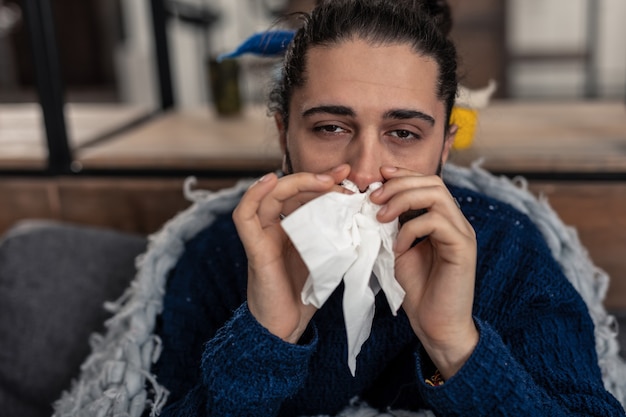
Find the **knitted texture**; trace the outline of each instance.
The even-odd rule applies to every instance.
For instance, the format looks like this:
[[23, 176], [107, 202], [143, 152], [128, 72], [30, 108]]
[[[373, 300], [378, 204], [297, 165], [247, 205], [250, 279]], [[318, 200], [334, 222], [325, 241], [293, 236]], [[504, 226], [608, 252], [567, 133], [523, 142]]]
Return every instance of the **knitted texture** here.
[[464, 168], [451, 164], [445, 165], [443, 178], [450, 183], [486, 194], [509, 204], [532, 219], [541, 232], [554, 257], [561, 266], [566, 276], [585, 301], [595, 327], [596, 350], [606, 389], [614, 395], [622, 404], [626, 406], [626, 362], [619, 355], [620, 348], [617, 338], [618, 327], [615, 318], [606, 311], [603, 303], [609, 284], [609, 275], [594, 264], [579, 238], [575, 228], [565, 225], [545, 198], [538, 198], [529, 192], [526, 180], [519, 176], [512, 181], [505, 176], [497, 177], [480, 168], [480, 161], [473, 164], [471, 168]]
[[[357, 373], [353, 378], [346, 366], [347, 339], [341, 312], [341, 301], [348, 286], [336, 290], [311, 320], [311, 326], [320, 335], [310, 346], [285, 343], [259, 329], [245, 305], [245, 288], [247, 277], [245, 254], [230, 215], [222, 216], [192, 239], [169, 279], [159, 333], [163, 338], [165, 348], [156, 372], [159, 379], [173, 393], [162, 415], [279, 416], [337, 414], [356, 396], [377, 409], [433, 410], [437, 415], [517, 415], [584, 416], [617, 415], [620, 405], [604, 391], [594, 349], [593, 325], [583, 300], [562, 273], [537, 229], [525, 215], [505, 204], [473, 191], [448, 185], [475, 230], [478, 244], [477, 277], [475, 288], [474, 318], [480, 332], [480, 341], [470, 358], [457, 374], [436, 390], [424, 385], [423, 379], [431, 366], [403, 311], [393, 318], [383, 295], [376, 298], [376, 310], [371, 333], [357, 358]], [[289, 361], [293, 354], [308, 350], [310, 357], [305, 363]], [[223, 339], [233, 341], [229, 344], [215, 342]], [[267, 371], [280, 368], [278, 375]]]
[[[196, 203], [166, 224], [161, 231], [151, 237], [148, 251], [138, 261], [138, 273], [126, 294], [116, 303], [107, 305], [116, 314], [107, 323], [107, 334], [94, 336], [92, 343], [92, 353], [84, 363], [80, 376], [72, 388], [56, 403], [56, 416], [73, 415], [77, 416], [92, 415], [104, 416], [119, 415], [140, 416], [146, 404], [156, 414], [165, 403], [165, 391], [150, 374], [152, 364], [160, 355], [160, 343], [154, 332], [156, 316], [162, 311], [164, 291], [168, 274], [184, 251], [184, 244], [206, 227], [219, 215], [231, 211], [251, 181], [243, 181], [232, 189], [216, 193], [190, 192], [190, 183], [186, 184], [186, 195]], [[563, 225], [545, 201], [537, 201], [525, 188], [516, 185], [504, 178], [496, 178], [475, 166], [470, 170], [449, 165], [444, 172], [447, 182], [495, 196], [529, 215], [538, 225], [556, 259], [562, 264], [566, 275], [581, 295], [588, 307], [595, 325], [596, 349], [605, 385], [624, 405], [625, 399], [626, 367], [617, 354], [616, 334], [611, 319], [601, 305], [608, 278], [592, 264], [573, 231]], [[363, 403], [355, 402], [338, 416], [384, 416]], [[498, 335], [486, 326], [481, 331], [481, 343], [486, 342]], [[433, 416], [431, 412], [396, 412], [392, 415], [401, 416]], [[242, 319], [246, 316], [245, 311], [236, 316]], [[146, 381], [150, 382], [150, 389], [145, 388]], [[438, 401], [434, 395], [431, 401]]]
[[[137, 259], [137, 275], [121, 298], [113, 303], [108, 303], [104, 306], [115, 315], [105, 323], [106, 335], [94, 334], [90, 341], [92, 351], [81, 367], [81, 372], [70, 391], [64, 393], [56, 403], [54, 416], [121, 416], [140, 417], [148, 406], [153, 417], [163, 406], [167, 398], [167, 390], [157, 383], [151, 373], [151, 366], [161, 354], [161, 341], [154, 333], [155, 322], [162, 309], [162, 302], [167, 275], [184, 251], [184, 243], [213, 221], [218, 214], [231, 211], [252, 181], [242, 181], [233, 188], [214, 193], [203, 191], [190, 191], [196, 179], [191, 178], [185, 182], [185, 196], [195, 203], [166, 223], [161, 230], [150, 237], [147, 252]], [[152, 393], [146, 385], [148, 381]]]

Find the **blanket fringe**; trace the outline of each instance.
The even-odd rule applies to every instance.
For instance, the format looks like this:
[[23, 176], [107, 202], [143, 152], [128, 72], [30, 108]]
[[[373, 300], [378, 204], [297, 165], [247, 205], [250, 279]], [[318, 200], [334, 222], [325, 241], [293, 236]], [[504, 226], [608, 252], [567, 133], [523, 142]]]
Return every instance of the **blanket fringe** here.
[[[106, 322], [105, 335], [93, 334], [90, 340], [92, 352], [82, 365], [79, 377], [54, 405], [55, 411], [53, 417], [112, 416], [140, 417], [145, 409], [149, 409], [151, 417], [159, 415], [167, 400], [167, 391], [150, 372], [151, 365], [160, 357], [161, 340], [153, 334], [156, 317], [161, 313], [166, 277], [183, 251], [185, 243], [214, 220], [217, 215], [232, 210], [253, 180], [242, 180], [232, 188], [214, 192], [192, 189], [197, 181], [190, 177], [184, 184], [184, 196], [194, 204], [166, 223], [160, 231], [150, 236], [147, 252], [137, 258], [137, 274], [127, 291], [115, 302], [106, 303], [106, 309], [115, 314]], [[605, 386], [622, 404], [626, 406], [626, 363], [619, 356], [616, 320], [602, 307], [609, 279], [605, 272], [594, 266], [573, 228], [565, 226], [543, 197], [538, 199], [529, 192], [526, 180], [522, 178], [511, 180], [505, 177], [496, 177], [481, 168], [479, 161], [470, 168], [462, 168], [448, 163], [444, 170], [444, 179], [449, 183], [481, 192], [510, 204], [533, 219], [544, 236], [553, 254], [562, 266], [565, 274], [582, 296], [588, 307], [595, 326], [596, 348]], [[390, 410], [380, 413], [355, 399], [338, 417], [434, 417], [430, 411], [409, 412]]]
[[511, 180], [503, 176], [497, 177], [481, 168], [482, 161], [476, 161], [469, 169], [449, 164], [445, 165], [443, 177], [447, 182], [474, 190], [491, 196], [509, 204], [529, 216], [538, 227], [545, 239], [553, 255], [562, 267], [565, 274], [586, 303], [595, 327], [596, 349], [605, 387], [610, 392], [618, 399], [622, 405], [626, 407], [626, 362], [619, 355], [620, 346], [617, 337], [616, 319], [606, 311], [603, 303], [609, 283], [609, 276], [602, 270], [593, 264], [587, 251], [582, 245], [575, 229], [565, 225], [549, 204], [545, 196], [535, 197], [528, 189], [528, 182], [520, 177]]

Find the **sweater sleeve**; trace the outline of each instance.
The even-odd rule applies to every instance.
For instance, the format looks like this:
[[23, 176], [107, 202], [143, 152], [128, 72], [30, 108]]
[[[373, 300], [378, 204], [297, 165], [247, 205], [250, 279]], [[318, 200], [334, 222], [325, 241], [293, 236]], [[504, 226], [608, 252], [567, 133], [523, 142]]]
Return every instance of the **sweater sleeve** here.
[[437, 415], [461, 415], [484, 416], [498, 415], [519, 416], [624, 416], [624, 411], [620, 403], [604, 388], [595, 349], [594, 327], [586, 305], [578, 293], [564, 275], [539, 232], [530, 221], [519, 214], [494, 203], [485, 211], [490, 215], [481, 223], [478, 210], [468, 213], [477, 232], [481, 254], [478, 263], [474, 319], [480, 334], [479, 342], [470, 358], [457, 374], [440, 386], [432, 387], [423, 382], [428, 363], [422, 363], [423, 353], [417, 355], [418, 388], [422, 396]]
[[[486, 323], [476, 320], [480, 333], [480, 340], [474, 352], [462, 369], [442, 386], [434, 387], [418, 381], [420, 393], [437, 415], [461, 415], [484, 416], [500, 415], [515, 416], [623, 416], [624, 412], [617, 400], [605, 391], [598, 373], [584, 356], [572, 355], [572, 345], [579, 336], [569, 337], [563, 334], [553, 337], [548, 333], [530, 346], [525, 347], [525, 357], [519, 360], [512, 353], [512, 349], [506, 346], [497, 332]], [[417, 358], [418, 375], [421, 375], [422, 365], [419, 354]], [[581, 331], [576, 328], [560, 329], [577, 333]], [[528, 329], [529, 333], [538, 329]]]
[[247, 266], [245, 254], [229, 216], [224, 216], [202, 231], [187, 243], [184, 252], [168, 278], [162, 314], [159, 319], [158, 333], [163, 343], [163, 351], [154, 370], [160, 383], [170, 391], [168, 402], [161, 415], [166, 416], [257, 416], [273, 416], [285, 398], [300, 386], [307, 373], [309, 359], [317, 345], [317, 333], [311, 324], [298, 346], [288, 343], [268, 332], [251, 314], [245, 301], [247, 278]]
[[180, 400], [170, 405], [163, 411], [162, 416], [204, 416], [208, 415], [231, 416], [272, 416], [277, 414], [284, 399], [294, 394], [306, 378], [308, 363], [317, 343], [317, 336], [314, 329], [309, 328], [305, 334], [304, 339], [308, 339], [308, 343], [295, 345], [288, 343], [273, 335], [257, 322], [244, 303], [229, 320], [206, 345], [202, 358], [200, 381]]

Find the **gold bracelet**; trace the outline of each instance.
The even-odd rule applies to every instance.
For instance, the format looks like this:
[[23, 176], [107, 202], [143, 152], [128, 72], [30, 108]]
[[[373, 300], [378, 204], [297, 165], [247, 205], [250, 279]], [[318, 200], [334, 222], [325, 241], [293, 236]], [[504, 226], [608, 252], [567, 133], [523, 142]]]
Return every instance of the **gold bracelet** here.
[[430, 386], [435, 387], [443, 385], [445, 381], [443, 379], [439, 370], [436, 370], [432, 377], [430, 378], [425, 379], [425, 383]]

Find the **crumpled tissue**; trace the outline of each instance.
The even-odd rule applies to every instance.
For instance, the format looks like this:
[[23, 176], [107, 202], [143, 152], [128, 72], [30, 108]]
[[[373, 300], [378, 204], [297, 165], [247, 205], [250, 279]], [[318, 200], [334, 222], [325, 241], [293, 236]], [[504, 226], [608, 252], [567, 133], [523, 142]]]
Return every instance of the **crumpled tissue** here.
[[346, 179], [342, 184], [354, 194], [344, 194], [336, 192], [327, 193], [305, 204], [283, 219], [281, 225], [307, 266], [309, 273], [301, 294], [303, 303], [321, 307], [340, 283], [344, 281], [343, 309], [348, 345], [348, 365], [353, 377], [356, 371], [356, 358], [363, 344], [369, 337], [375, 310], [375, 296], [382, 289], [395, 316], [406, 294], [395, 278], [393, 244], [398, 231], [398, 219], [388, 223], [380, 223], [375, 217], [381, 206], [372, 203], [369, 197], [372, 192], [382, 186], [381, 182], [371, 183], [365, 193], [359, 192], [358, 187]]

